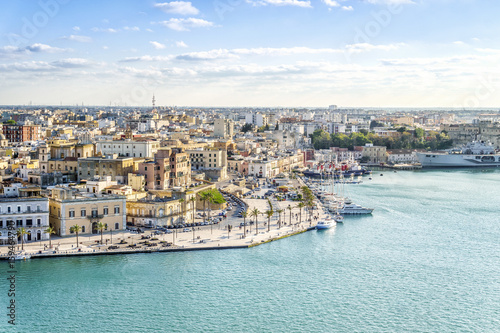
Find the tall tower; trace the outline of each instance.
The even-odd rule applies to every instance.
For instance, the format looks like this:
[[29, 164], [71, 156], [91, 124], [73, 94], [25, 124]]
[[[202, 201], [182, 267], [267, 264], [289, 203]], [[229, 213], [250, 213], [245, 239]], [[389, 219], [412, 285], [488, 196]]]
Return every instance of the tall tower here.
[[155, 96], [153, 93], [152, 102], [152, 106], [154, 110], [155, 108], [155, 103], [156, 101]]

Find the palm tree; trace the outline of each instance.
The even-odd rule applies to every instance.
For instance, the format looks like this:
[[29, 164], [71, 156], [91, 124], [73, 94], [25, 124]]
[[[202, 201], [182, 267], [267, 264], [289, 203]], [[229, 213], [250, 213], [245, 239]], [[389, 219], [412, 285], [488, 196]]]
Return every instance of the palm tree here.
[[96, 227], [99, 232], [100, 230], [101, 238], [101, 246], [103, 243], [103, 231], [107, 229], [107, 225], [101, 222], [99, 222]]
[[306, 202], [306, 206], [308, 207], [308, 216], [309, 214], [308, 218], [310, 222], [311, 218], [312, 209], [314, 206], [314, 201], [311, 199]]
[[184, 222], [185, 210], [185, 205], [182, 204], [185, 202], [185, 199], [181, 198], [180, 200], [179, 198], [179, 202], [181, 206], [182, 216]]
[[297, 206], [298, 209], [299, 207], [299, 215], [300, 213], [299, 217], [300, 215], [299, 220], [299, 225], [301, 222], [301, 214], [302, 208], [303, 208], [307, 205], [303, 202], [300, 202]]
[[279, 214], [278, 225], [278, 229], [280, 229], [281, 225], [281, 213], [282, 213], [285, 211], [281, 209], [278, 209], [277, 212]]
[[254, 208], [251, 212], [251, 216], [255, 217], [256, 233], [257, 236], [258, 234], [258, 216], [261, 212], [256, 208]]
[[268, 210], [264, 213], [267, 215], [268, 221], [268, 232], [270, 232], [270, 220], [273, 215], [274, 215], [274, 211], [272, 210]]
[[287, 208], [289, 211], [289, 224], [291, 227], [292, 223], [291, 225], [292, 211], [293, 207], [290, 206], [290, 204]]
[[78, 238], [79, 232], [83, 229], [77, 224], [71, 227], [70, 228], [70, 232], [72, 232], [76, 233], [77, 241], [77, 246], [78, 248], [79, 240], [79, 236]]
[[203, 192], [198, 193], [198, 195], [201, 201], [203, 202], [204, 206], [204, 215], [203, 213], [204, 221], [205, 224], [206, 220], [206, 204], [209, 200], [210, 202], [211, 193], [207, 191], [203, 191]]
[[54, 228], [49, 226], [48, 228], [44, 230], [44, 232], [49, 234], [49, 248], [52, 248], [51, 243], [51, 236], [52, 234], [56, 234], [56, 232]]
[[246, 219], [248, 215], [247, 211], [242, 211], [241, 214], [244, 220], [244, 237], [246, 237]]
[[193, 212], [192, 219], [193, 225], [195, 222], [195, 217], [196, 201], [196, 197], [194, 196], [190, 198], [189, 201], [191, 201], [192, 205]]
[[20, 236], [22, 245], [22, 250], [24, 250], [24, 235], [28, 234], [28, 231], [23, 227], [22, 227], [17, 230], [17, 236]]

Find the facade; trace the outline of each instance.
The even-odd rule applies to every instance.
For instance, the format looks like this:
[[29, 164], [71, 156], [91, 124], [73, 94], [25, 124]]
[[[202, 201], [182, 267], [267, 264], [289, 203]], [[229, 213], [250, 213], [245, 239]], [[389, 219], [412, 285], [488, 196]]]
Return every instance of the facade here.
[[[8, 245], [8, 226], [11, 225], [16, 228], [25, 228], [28, 234], [24, 235], [24, 242], [44, 240], [49, 240], [49, 235], [43, 231], [49, 227], [49, 202], [48, 198], [43, 198], [39, 196], [33, 197], [0, 197], [0, 245]], [[18, 235], [17, 240], [21, 244], [21, 239]], [[20, 193], [18, 194], [22, 195], [22, 188]]]
[[78, 158], [78, 181], [85, 180], [92, 180], [97, 176], [101, 177], [111, 176], [113, 181], [114, 180], [121, 184], [126, 184], [128, 174], [134, 171], [134, 161], [132, 157], [118, 157], [116, 153], [113, 155], [109, 155], [102, 157]]
[[3, 134], [9, 142], [16, 142], [35, 141], [40, 139], [40, 125], [19, 125], [3, 124]]
[[139, 163], [137, 173], [144, 176], [145, 188], [148, 190], [163, 190], [173, 186], [188, 186], [191, 182], [191, 165], [187, 154], [181, 148], [176, 148], [172, 149], [159, 149], [155, 155], [155, 160]]
[[187, 209], [191, 207], [191, 202], [186, 205], [185, 201], [181, 201], [177, 199], [162, 198], [150, 199], [145, 198], [137, 201], [127, 201], [127, 224], [137, 226], [150, 226], [154, 227], [159, 226], [168, 226], [185, 223], [192, 221], [192, 209]]
[[410, 164], [418, 163], [419, 161], [416, 154], [416, 150], [404, 149], [391, 149], [387, 150], [387, 152], [388, 156], [387, 161], [388, 163], [397, 164], [401, 163]]
[[233, 121], [226, 119], [216, 119], [214, 123], [214, 135], [215, 137], [228, 138], [232, 138], [234, 134], [234, 125]]
[[387, 160], [386, 147], [384, 146], [374, 146], [371, 144], [367, 144], [367, 145], [363, 147], [363, 157], [367, 157], [369, 163], [385, 163]]
[[135, 141], [128, 139], [129, 140], [111, 141], [112, 140], [104, 141], [100, 141], [96, 142], [96, 152], [100, 152], [104, 155], [117, 154], [122, 157], [137, 157], [152, 158], [160, 146], [160, 142], [151, 140], [145, 141]]
[[97, 226], [99, 222], [107, 225], [107, 230], [118, 231], [124, 230], [126, 226], [126, 197], [115, 195], [94, 195], [96, 194], [86, 195], [82, 194], [67, 188], [54, 188], [49, 199], [50, 219], [50, 224], [56, 231], [57, 235], [62, 236], [66, 236], [72, 234], [70, 228], [75, 225], [79, 225], [82, 229], [79, 234], [98, 234]]
[[219, 181], [227, 178], [227, 151], [225, 150], [214, 148], [205, 148], [207, 149], [191, 150], [186, 151], [189, 155], [191, 162], [191, 166], [193, 170], [200, 170], [204, 171], [207, 176], [212, 180]]

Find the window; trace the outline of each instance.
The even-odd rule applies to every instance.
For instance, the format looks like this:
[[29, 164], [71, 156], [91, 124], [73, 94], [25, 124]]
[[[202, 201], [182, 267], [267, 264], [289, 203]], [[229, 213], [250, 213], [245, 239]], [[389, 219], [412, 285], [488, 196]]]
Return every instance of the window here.
[[119, 228], [119, 223], [115, 223], [115, 230], [118, 230]]
[[71, 218], [75, 217], [75, 213], [74, 209], [70, 209], [69, 212], [69, 217]]
[[17, 227], [22, 227], [22, 225], [23, 221], [19, 219], [15, 221], [17, 222], [16, 223]]
[[29, 204], [27, 207], [27, 212], [31, 212], [31, 207]]
[[120, 207], [119, 206], [115, 206], [114, 208], [114, 212], [115, 214], [119, 214], [120, 212]]
[[41, 226], [41, 218], [37, 218], [37, 226]]
[[31, 219], [27, 219], [26, 222], [26, 226], [29, 227], [33, 226], [33, 220]]
[[108, 207], [104, 207], [103, 211], [103, 215], [108, 215]]
[[17, 212], [20, 213], [21, 211], [21, 206], [17, 206]]
[[145, 167], [145, 171], [147, 171], [147, 167]]
[[97, 217], [98, 215], [98, 209], [96, 208], [92, 208], [92, 217]]
[[81, 226], [81, 232], [84, 233], [85, 231], [85, 226]]
[[81, 217], [85, 217], [86, 215], [86, 209], [81, 209]]
[[11, 213], [11, 206], [8, 206], [7, 208], [7, 212], [10, 213]]

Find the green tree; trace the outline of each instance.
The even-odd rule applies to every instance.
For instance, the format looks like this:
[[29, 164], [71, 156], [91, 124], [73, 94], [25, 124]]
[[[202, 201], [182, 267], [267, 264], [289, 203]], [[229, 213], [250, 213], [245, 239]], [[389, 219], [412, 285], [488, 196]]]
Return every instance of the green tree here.
[[284, 211], [283, 209], [279, 209], [276, 211], [278, 214], [278, 229], [280, 229], [281, 225], [281, 215]]
[[15, 120], [11, 119], [8, 120], [4, 123], [11, 125], [15, 125], [17, 124]]
[[21, 238], [22, 250], [24, 250], [24, 235], [28, 234], [28, 231], [23, 227], [22, 227], [17, 230], [17, 236]]
[[52, 248], [51, 244], [51, 240], [52, 234], [56, 234], [56, 230], [52, 227], [49, 226], [48, 228], [44, 230], [44, 234], [45, 233], [49, 234], [49, 248]]
[[246, 124], [242, 126], [241, 131], [241, 132], [245, 133], [253, 130], [254, 126], [254, 125], [250, 123], [246, 123]]
[[[241, 212], [241, 215], [244, 220], [244, 226], [243, 224], [244, 230], [244, 236], [246, 239], [246, 219], [248, 215], [248, 212], [246, 210]], [[251, 228], [250, 231], [251, 233]]]
[[107, 229], [107, 225], [101, 222], [99, 222], [96, 227], [99, 232], [100, 232], [101, 238], [101, 246], [103, 243], [103, 231]]
[[301, 216], [302, 208], [303, 208], [307, 205], [303, 202], [300, 202], [297, 206], [298, 209], [299, 207], [299, 223], [301, 223]]
[[78, 249], [79, 243], [79, 232], [83, 229], [77, 224], [70, 227], [70, 232], [72, 232], [76, 233], [76, 237], [77, 247]]
[[256, 208], [254, 208], [251, 212], [251, 216], [255, 217], [255, 223], [256, 235], [258, 235], [258, 216], [261, 212]]
[[267, 210], [265, 213], [268, 219], [268, 232], [270, 232], [270, 220], [273, 215], [274, 215], [274, 211], [272, 210]]

